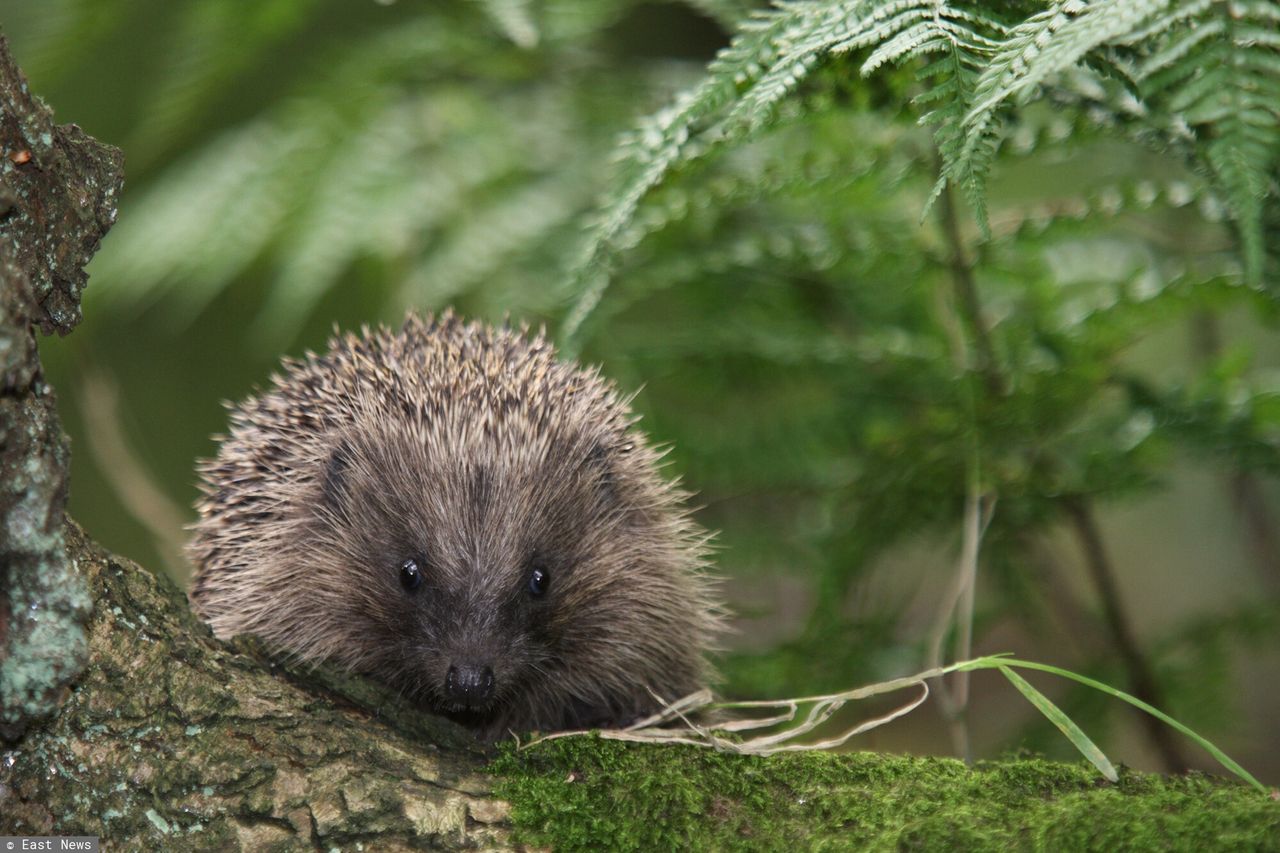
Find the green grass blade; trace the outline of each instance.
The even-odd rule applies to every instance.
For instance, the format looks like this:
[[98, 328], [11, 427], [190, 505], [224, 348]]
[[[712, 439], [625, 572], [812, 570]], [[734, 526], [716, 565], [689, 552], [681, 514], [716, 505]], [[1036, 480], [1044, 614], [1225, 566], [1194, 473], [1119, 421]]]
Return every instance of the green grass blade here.
[[1001, 669], [1008, 667], [1031, 669], [1051, 673], [1080, 683], [1119, 699], [1150, 714], [1190, 738], [1208, 752], [1220, 763], [1242, 780], [1264, 794], [1268, 792], [1267, 788], [1240, 765], [1203, 737], [1158, 709], [1124, 692], [1103, 683], [1055, 666], [1003, 656], [989, 656], [951, 665], [945, 669], [952, 671], [987, 669]]
[[1045, 717], [1051, 721], [1100, 772], [1105, 778], [1112, 782], [1118, 782], [1118, 774], [1111, 762], [1094, 742], [1065, 713], [1021, 676], [1006, 666], [998, 666], [1000, 671]]

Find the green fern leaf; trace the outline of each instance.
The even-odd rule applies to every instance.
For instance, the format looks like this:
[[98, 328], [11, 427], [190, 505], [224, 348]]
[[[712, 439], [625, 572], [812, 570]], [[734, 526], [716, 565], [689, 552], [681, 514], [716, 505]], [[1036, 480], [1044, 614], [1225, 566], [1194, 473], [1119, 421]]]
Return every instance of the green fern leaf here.
[[979, 10], [911, 0], [875, 3], [865, 0], [825, 3], [808, 1], [784, 3], [744, 24], [735, 39], [711, 64], [701, 84], [679, 97], [673, 106], [649, 118], [624, 142], [622, 174], [593, 221], [572, 276], [578, 295], [561, 330], [563, 340], [570, 341], [603, 296], [610, 279], [611, 258], [619, 236], [634, 217], [645, 195], [676, 169], [715, 148], [750, 135], [769, 122], [775, 106], [792, 92], [827, 56], [882, 44], [889, 45], [863, 67], [868, 74], [886, 61], [897, 62], [956, 43], [974, 51], [993, 48], [990, 33], [1004, 27]]
[[268, 120], [256, 121], [207, 144], [198, 155], [172, 169], [166, 179], [134, 201], [131, 216], [123, 218], [92, 265], [95, 280], [109, 282], [109, 288], [89, 291], [94, 297], [136, 302], [154, 295], [161, 287], [178, 288], [178, 314], [189, 319], [197, 313], [265, 250], [275, 232], [291, 211], [287, 201], [302, 190], [297, 177], [308, 173], [307, 164], [321, 141], [314, 125], [304, 118], [295, 122]]
[[[998, 148], [1002, 125], [997, 112], [1010, 98], [1024, 98], [1051, 75], [1069, 70], [1092, 50], [1110, 42], [1122, 42], [1170, 4], [1170, 0], [1106, 0], [1092, 4], [1077, 0], [1060, 0], [1047, 10], [1035, 15], [1013, 28], [975, 84], [970, 108], [964, 119], [966, 141], [954, 158], [948, 158], [946, 172], [967, 177], [966, 188], [971, 204], [984, 196], [985, 179]], [[990, 232], [980, 204], [975, 204], [985, 234]]]
[[235, 0], [199, 3], [183, 5], [177, 34], [165, 42], [170, 45], [160, 72], [155, 75], [157, 84], [142, 112], [143, 119], [134, 127], [128, 147], [131, 163], [145, 163], [159, 156], [187, 131], [193, 119], [275, 45], [307, 24], [320, 0], [268, 0], [247, 7]]
[[1050, 76], [1069, 69], [1094, 48], [1110, 42], [1121, 43], [1149, 19], [1169, 5], [1172, 0], [1108, 0], [1091, 4], [1078, 0], [1062, 0], [1046, 11], [1034, 16], [1015, 28], [980, 79], [975, 91], [974, 103], [967, 118], [971, 126], [980, 124], [981, 119], [1011, 97], [1024, 96]]
[[921, 123], [935, 126], [935, 142], [943, 159], [943, 167], [921, 214], [923, 218], [948, 182], [962, 186], [982, 225], [987, 221], [981, 174], [973, 169], [976, 158], [964, 162], [959, 157], [964, 139], [962, 126], [978, 74], [1000, 46], [1007, 31], [1005, 24], [980, 10], [922, 2], [918, 11], [923, 13], [924, 20], [902, 31], [878, 47], [863, 64], [862, 71], [865, 75], [887, 62], [898, 63], [927, 54], [940, 53], [940, 58], [924, 66], [918, 74], [918, 79], [932, 81], [932, 87], [914, 99], [916, 106], [933, 103], [939, 105], [921, 116]]
[[1199, 2], [1188, 7], [1186, 16], [1170, 18], [1171, 28], [1154, 39], [1155, 44], [1134, 72], [1146, 98], [1192, 128], [1203, 147], [1203, 156], [1224, 193], [1239, 234], [1246, 279], [1255, 285], [1262, 280], [1265, 251], [1263, 225], [1265, 200], [1276, 192], [1271, 174], [1280, 158], [1280, 63], [1280, 3], [1209, 3]]
[[[608, 285], [610, 257], [617, 237], [633, 218], [644, 196], [673, 170], [705, 149], [692, 144], [700, 123], [706, 121], [735, 100], [741, 88], [759, 79], [765, 69], [775, 67], [788, 46], [801, 35], [806, 27], [821, 29], [831, 25], [843, 6], [832, 9], [813, 2], [797, 2], [746, 20], [730, 46], [721, 51], [709, 66], [701, 83], [677, 97], [675, 103], [643, 120], [635, 131], [624, 137], [620, 146], [621, 165], [613, 190], [597, 208], [570, 280], [578, 295], [561, 328], [561, 338], [567, 347], [602, 297]], [[795, 68], [794, 57], [789, 67]]]

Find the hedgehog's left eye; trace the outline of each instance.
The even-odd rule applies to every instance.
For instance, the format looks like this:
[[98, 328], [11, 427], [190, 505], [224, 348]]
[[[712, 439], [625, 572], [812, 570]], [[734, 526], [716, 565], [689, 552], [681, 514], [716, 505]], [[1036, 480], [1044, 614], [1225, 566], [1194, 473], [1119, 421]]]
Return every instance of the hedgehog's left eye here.
[[423, 578], [421, 569], [417, 560], [413, 558], [408, 558], [400, 565], [400, 581], [405, 590], [412, 592], [421, 586]]
[[550, 578], [549, 573], [545, 568], [540, 565], [536, 565], [529, 571], [528, 582], [528, 589], [531, 595], [535, 597], [541, 597], [548, 591], [550, 583]]

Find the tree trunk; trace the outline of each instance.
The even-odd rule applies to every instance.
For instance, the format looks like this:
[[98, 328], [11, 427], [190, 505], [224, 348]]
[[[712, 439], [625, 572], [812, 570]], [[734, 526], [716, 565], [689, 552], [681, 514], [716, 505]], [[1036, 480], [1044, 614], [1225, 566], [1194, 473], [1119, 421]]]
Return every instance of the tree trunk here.
[[0, 36], [0, 234], [0, 568], [4, 582], [0, 586], [0, 738], [15, 739], [31, 722], [52, 713], [65, 687], [76, 677], [85, 662], [84, 625], [90, 605], [85, 582], [67, 558], [62, 532], [67, 485], [68, 451], [53, 395], [42, 378], [33, 326], [46, 333], [68, 333], [80, 319], [79, 299], [86, 277], [83, 269], [115, 215], [115, 199], [122, 181], [120, 153], [85, 136], [76, 126], [55, 127], [49, 109], [28, 93], [27, 83], [9, 56], [7, 42]]

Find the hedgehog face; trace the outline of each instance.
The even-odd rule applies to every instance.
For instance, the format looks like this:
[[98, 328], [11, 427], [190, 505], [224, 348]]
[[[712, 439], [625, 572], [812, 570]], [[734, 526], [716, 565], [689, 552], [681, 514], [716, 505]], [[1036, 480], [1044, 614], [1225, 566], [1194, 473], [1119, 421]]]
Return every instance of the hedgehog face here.
[[[626, 644], [628, 633], [653, 633], [663, 627], [638, 621], [582, 617], [582, 606], [625, 609], [632, 593], [626, 587], [661, 569], [647, 566], [637, 545], [663, 536], [643, 513], [631, 507], [616, 475], [614, 446], [631, 447], [625, 439], [562, 430], [538, 436], [498, 425], [465, 454], [445, 451], [458, 446], [459, 436], [437, 434], [427, 425], [409, 431], [381, 418], [345, 431], [323, 463], [318, 500], [310, 508], [317, 523], [309, 556], [362, 579], [363, 594], [344, 617], [351, 629], [376, 640], [377, 651], [356, 666], [400, 684], [406, 693], [469, 725], [485, 727], [528, 711], [512, 703], [534, 701], [564, 710], [598, 706], [597, 684], [584, 688], [573, 679], [581, 649]], [[393, 488], [386, 474], [395, 471]]]

